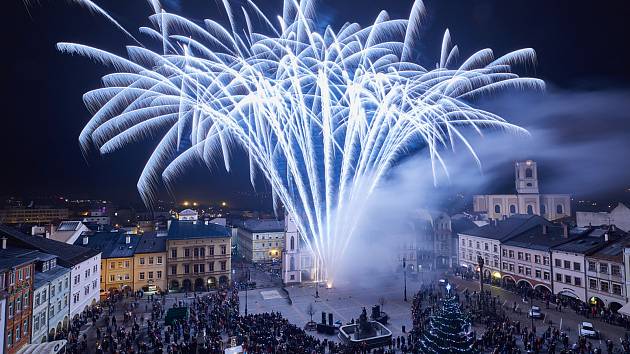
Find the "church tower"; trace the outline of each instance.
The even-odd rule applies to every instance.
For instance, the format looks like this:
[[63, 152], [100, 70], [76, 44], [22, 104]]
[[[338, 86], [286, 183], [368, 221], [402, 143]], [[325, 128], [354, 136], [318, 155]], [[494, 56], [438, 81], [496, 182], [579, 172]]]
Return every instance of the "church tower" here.
[[537, 167], [536, 162], [530, 160], [525, 161], [520, 161], [515, 163], [515, 183], [517, 194], [538, 194], [539, 192], [537, 171]]

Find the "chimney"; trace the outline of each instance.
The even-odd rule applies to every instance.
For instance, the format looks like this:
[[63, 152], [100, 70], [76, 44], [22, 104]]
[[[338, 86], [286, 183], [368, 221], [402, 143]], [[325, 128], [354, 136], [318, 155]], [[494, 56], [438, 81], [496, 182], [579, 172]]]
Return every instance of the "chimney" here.
[[50, 237], [50, 232], [46, 231], [44, 237], [47, 239], [51, 238]]
[[205, 220], [205, 225], [209, 225], [209, 221], [207, 220]]
[[6, 249], [7, 245], [7, 238], [5, 237], [3, 237], [1, 238], [2, 242], [2, 249]]
[[563, 231], [563, 236], [564, 238], [568, 238], [569, 233], [568, 224], [564, 223], [562, 223]]
[[545, 224], [543, 224], [542, 227], [542, 234], [545, 235], [548, 233], [548, 226]]
[[605, 233], [604, 234], [604, 241], [607, 242], [609, 241], [609, 233], [607, 232]]
[[125, 243], [128, 244], [130, 243], [130, 239], [131, 239], [130, 235], [126, 235], [125, 239]]
[[86, 234], [83, 238], [83, 245], [87, 245], [88, 243], [88, 237]]

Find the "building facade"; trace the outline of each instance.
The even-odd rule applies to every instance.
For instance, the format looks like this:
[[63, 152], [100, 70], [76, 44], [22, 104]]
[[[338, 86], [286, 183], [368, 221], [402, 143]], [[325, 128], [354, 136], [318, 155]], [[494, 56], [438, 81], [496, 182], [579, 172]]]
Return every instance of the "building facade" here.
[[284, 239], [285, 243], [282, 264], [282, 279], [284, 284], [293, 284], [314, 281], [316, 278], [316, 274], [314, 258], [297, 227], [291, 215], [285, 215], [285, 234]]
[[205, 221], [191, 220], [174, 220], [169, 223], [166, 239], [167, 259], [167, 278], [169, 289], [189, 291], [197, 290], [204, 290], [228, 285], [231, 279], [231, 233], [226, 227]]
[[285, 227], [284, 222], [273, 219], [250, 219], [243, 222], [238, 228], [237, 234], [238, 236], [238, 248], [241, 256], [248, 261], [258, 263], [270, 262], [276, 260], [280, 260], [283, 252], [284, 246]]
[[619, 203], [614, 209], [609, 212], [576, 212], [576, 221], [578, 227], [601, 226], [608, 226], [612, 225], [626, 232], [630, 231], [630, 209], [622, 203]]
[[536, 162], [529, 160], [515, 163], [515, 180], [516, 194], [476, 195], [473, 198], [474, 211], [480, 213], [485, 213], [489, 219], [502, 219], [517, 214], [539, 215], [544, 217], [549, 220], [554, 220], [569, 216], [571, 216], [571, 197], [567, 194], [540, 194], [537, 166]]
[[629, 243], [622, 240], [615, 242], [609, 239], [610, 235], [604, 236], [608, 244], [603, 248], [586, 256], [586, 272], [587, 292], [586, 296], [589, 304], [596, 306], [604, 306], [614, 311], [619, 310], [627, 301], [626, 276], [624, 264], [624, 248]]
[[0, 223], [9, 224], [36, 223], [51, 223], [68, 219], [69, 215], [69, 210], [65, 208], [56, 208], [37, 207], [33, 208], [16, 208], [0, 209]]
[[35, 281], [33, 301], [33, 307], [31, 343], [42, 343], [48, 341], [53, 340], [56, 334], [63, 328], [67, 328], [69, 322], [70, 306], [69, 308], [70, 290], [70, 270], [57, 264], [57, 257], [53, 255], [48, 255], [48, 257], [40, 258], [36, 263]]
[[167, 291], [166, 262], [167, 257], [166, 248], [166, 236], [160, 236], [155, 232], [147, 232], [142, 235], [135, 250], [133, 267], [134, 271], [133, 278], [134, 285], [133, 287], [135, 291], [141, 290], [145, 292], [150, 291]]

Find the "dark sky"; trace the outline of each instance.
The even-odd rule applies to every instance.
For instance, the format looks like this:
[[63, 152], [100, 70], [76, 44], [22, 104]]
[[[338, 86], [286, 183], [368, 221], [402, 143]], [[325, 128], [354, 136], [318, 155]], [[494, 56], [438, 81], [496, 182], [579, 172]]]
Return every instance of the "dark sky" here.
[[[21, 0], [10, 0], [4, 3], [5, 23], [11, 30], [4, 30], [3, 69], [3, 123], [0, 132], [0, 147], [4, 153], [0, 183], [0, 195], [68, 195], [128, 200], [137, 200], [135, 183], [153, 145], [148, 143], [131, 146], [114, 155], [82, 157], [77, 140], [80, 131], [90, 117], [80, 98], [84, 92], [99, 87], [100, 77], [109, 70], [84, 58], [65, 55], [56, 51], [54, 45], [60, 41], [79, 42], [120, 53], [130, 41], [104, 19], [66, 1], [41, 0], [41, 4], [27, 8]], [[629, 6], [623, 1], [594, 2], [571, 0], [425, 0], [429, 13], [424, 30], [420, 62], [431, 67], [438, 57], [442, 33], [447, 26], [465, 57], [482, 48], [490, 47], [498, 54], [525, 47], [533, 47], [538, 53], [538, 67], [529, 73], [545, 80], [555, 90], [563, 93], [616, 91], [617, 97], [602, 104], [614, 111], [617, 101], [623, 101], [630, 82], [630, 54], [627, 45]], [[236, 193], [251, 190], [243, 163], [229, 175], [224, 171], [209, 172], [202, 169], [185, 178], [175, 189], [176, 198], [201, 197], [213, 200], [235, 198]], [[412, 1], [390, 0], [323, 0], [320, 5], [322, 22], [329, 22], [337, 27], [346, 21], [355, 21], [365, 25], [371, 23], [381, 9], [386, 9], [393, 18], [407, 17]], [[149, 5], [143, 0], [102, 0], [98, 2], [135, 35], [139, 26], [148, 26]], [[196, 0], [162, 1], [171, 10], [196, 19], [209, 18], [225, 21], [215, 4], [221, 1]], [[257, 1], [262, 10], [277, 13], [281, 12], [281, 1]], [[587, 131], [588, 125], [569, 125], [568, 134]], [[615, 131], [625, 133], [630, 124], [616, 122]], [[617, 168], [628, 169], [627, 158], [620, 155]], [[606, 192], [614, 194], [624, 183], [619, 183]]]

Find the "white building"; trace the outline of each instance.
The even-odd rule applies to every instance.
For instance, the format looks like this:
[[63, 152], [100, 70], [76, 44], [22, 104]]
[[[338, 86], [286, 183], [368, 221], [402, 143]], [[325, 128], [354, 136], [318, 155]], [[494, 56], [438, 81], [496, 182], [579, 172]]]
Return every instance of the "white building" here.
[[492, 279], [498, 281], [504, 278], [501, 273], [501, 243], [506, 241], [515, 236], [534, 227], [549, 223], [544, 218], [534, 215], [514, 215], [504, 220], [496, 220], [486, 225], [459, 233], [459, 239], [458, 243], [459, 253], [459, 265], [478, 273], [478, 257], [482, 258], [484, 262], [484, 268], [483, 275], [484, 279]]
[[537, 165], [534, 161], [529, 160], [515, 163], [515, 180], [516, 194], [482, 195], [477, 195], [473, 197], [474, 212], [486, 213], [488, 218], [493, 219], [502, 219], [517, 214], [539, 215], [544, 217], [549, 220], [554, 220], [571, 215], [571, 202], [569, 194], [539, 194], [539, 187]]
[[314, 258], [301, 236], [293, 219], [290, 215], [285, 215], [285, 229], [286, 231], [284, 239], [285, 243], [282, 264], [282, 279], [285, 284], [299, 283], [307, 281], [313, 281], [315, 278], [315, 265]]
[[596, 232], [592, 232], [587, 236], [579, 237], [568, 242], [552, 248], [553, 281], [553, 286], [554, 294], [564, 296], [586, 302], [588, 298], [587, 292], [586, 269], [586, 256], [604, 247], [606, 242], [600, 234]]
[[618, 228], [626, 232], [630, 231], [630, 209], [622, 203], [619, 203], [614, 209], [609, 212], [576, 212], [576, 221], [578, 227], [599, 226], [605, 226], [614, 225]]
[[82, 233], [90, 231], [88, 227], [84, 225], [82, 221], [62, 221], [59, 225], [56, 230], [54, 230], [50, 237], [51, 239], [69, 244], [73, 244], [78, 238]]
[[[34, 283], [31, 339], [31, 343], [42, 343], [54, 338], [55, 334], [64, 327], [68, 325], [69, 317], [70, 269], [57, 265], [57, 257], [53, 255], [48, 255], [48, 257], [40, 257], [36, 264], [36, 270]], [[64, 319], [68, 322], [63, 323]]]
[[624, 249], [628, 242], [623, 240], [614, 240], [615, 234], [607, 232], [604, 236], [607, 245], [603, 248], [591, 254], [586, 257], [587, 297], [589, 304], [596, 305], [602, 305], [614, 311], [619, 310], [627, 301], [627, 290], [625, 284], [625, 270], [623, 261]]

